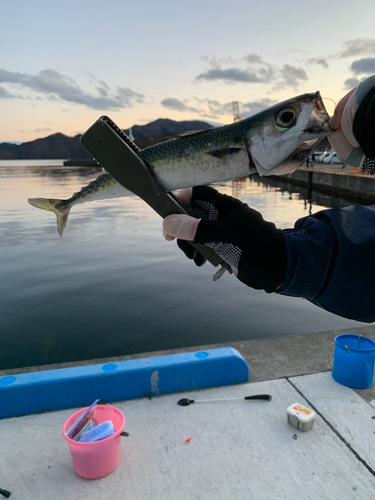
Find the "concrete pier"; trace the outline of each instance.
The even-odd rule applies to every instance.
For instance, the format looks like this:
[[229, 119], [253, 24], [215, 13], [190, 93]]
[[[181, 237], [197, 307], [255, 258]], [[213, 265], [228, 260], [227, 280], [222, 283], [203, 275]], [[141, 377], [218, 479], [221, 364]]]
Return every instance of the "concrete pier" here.
[[308, 188], [308, 192], [317, 191], [334, 196], [347, 198], [351, 200], [353, 199], [359, 202], [370, 204], [375, 203], [375, 176], [364, 175], [354, 171], [339, 169], [324, 169], [322, 165], [317, 165], [312, 168], [301, 168], [292, 174], [278, 177], [277, 179], [282, 180], [288, 183]]
[[[352, 333], [375, 339], [375, 325], [350, 329], [225, 344], [237, 349], [248, 362], [251, 381], [234, 385], [171, 394], [114, 403], [126, 416], [125, 430], [131, 435], [123, 439], [120, 462], [116, 470], [106, 477], [93, 481], [82, 479], [75, 474], [67, 445], [61, 434], [62, 425], [75, 410], [66, 410], [0, 420], [0, 487], [12, 492], [12, 498], [33, 500], [74, 498], [154, 500], [226, 499], [287, 500], [296, 495], [313, 500], [341, 498], [345, 500], [372, 498], [375, 485], [375, 460], [373, 452], [375, 435], [375, 389], [355, 390], [336, 383], [331, 376], [335, 336], [344, 333]], [[316, 412], [315, 426], [307, 432], [297, 430], [287, 423], [286, 408], [297, 401]], [[176, 405], [180, 398], [205, 399], [242, 397], [255, 394], [271, 394], [272, 402], [231, 401], [199, 404], [183, 407]], [[177, 353], [181, 350], [174, 350], [92, 361], [88, 364], [105, 363]], [[21, 371], [28, 373], [53, 368], [53, 366], [1, 371], [0, 376], [14, 374]], [[185, 352], [225, 346], [211, 345], [183, 350]], [[55, 368], [77, 366], [83, 363], [70, 363]]]

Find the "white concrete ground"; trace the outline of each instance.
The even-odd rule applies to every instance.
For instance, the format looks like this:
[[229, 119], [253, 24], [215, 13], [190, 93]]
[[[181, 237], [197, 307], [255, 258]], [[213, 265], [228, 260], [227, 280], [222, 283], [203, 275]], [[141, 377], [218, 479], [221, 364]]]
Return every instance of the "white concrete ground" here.
[[[198, 391], [116, 403], [126, 416], [125, 430], [131, 435], [123, 438], [120, 464], [113, 473], [102, 479], [92, 481], [79, 478], [73, 470], [68, 447], [61, 434], [61, 428], [66, 418], [75, 411], [69, 410], [10, 419], [0, 420], [0, 487], [12, 491], [11, 499], [32, 500], [86, 499], [177, 500], [191, 499], [260, 500], [301, 498], [315, 500], [338, 499], [368, 500], [374, 496], [375, 484], [375, 408], [352, 390], [333, 381], [330, 371], [291, 378], [236, 385]], [[286, 408], [296, 402], [314, 406], [318, 413], [313, 429], [305, 433], [295, 429], [287, 423]], [[194, 399], [226, 397], [241, 397], [269, 392], [274, 399], [270, 402], [251, 402], [241, 401], [194, 404], [187, 407], [179, 407], [176, 402], [183, 397]]]

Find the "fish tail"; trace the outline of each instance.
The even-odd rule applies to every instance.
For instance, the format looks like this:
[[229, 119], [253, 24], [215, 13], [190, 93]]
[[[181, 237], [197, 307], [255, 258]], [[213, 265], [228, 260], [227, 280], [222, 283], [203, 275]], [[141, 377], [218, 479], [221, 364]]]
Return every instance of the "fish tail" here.
[[52, 212], [56, 214], [57, 220], [57, 229], [60, 236], [61, 237], [65, 228], [67, 223], [70, 210], [70, 207], [59, 207], [58, 205], [62, 203], [65, 200], [56, 199], [34, 198], [29, 198], [28, 201], [29, 204], [37, 208], [47, 210]]

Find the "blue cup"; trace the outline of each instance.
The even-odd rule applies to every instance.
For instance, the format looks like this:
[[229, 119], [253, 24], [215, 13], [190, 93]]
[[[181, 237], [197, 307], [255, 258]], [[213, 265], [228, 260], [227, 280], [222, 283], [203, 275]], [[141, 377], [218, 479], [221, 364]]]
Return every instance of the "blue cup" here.
[[356, 335], [340, 335], [335, 338], [335, 346], [332, 376], [335, 381], [341, 384], [349, 387], [362, 389], [370, 387], [373, 383], [375, 356], [375, 342], [365, 337]]

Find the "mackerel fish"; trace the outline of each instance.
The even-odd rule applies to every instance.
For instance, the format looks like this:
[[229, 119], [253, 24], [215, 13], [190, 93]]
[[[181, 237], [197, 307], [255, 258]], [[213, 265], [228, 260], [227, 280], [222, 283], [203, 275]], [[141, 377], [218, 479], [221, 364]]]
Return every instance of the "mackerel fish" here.
[[[329, 125], [329, 116], [326, 111], [320, 94], [317, 92], [301, 95], [270, 107], [265, 110], [250, 117], [226, 126], [181, 135], [175, 138], [141, 150], [138, 154], [161, 185], [168, 191], [200, 185], [204, 185], [244, 177], [254, 173], [261, 175], [280, 175], [295, 171], [310, 154], [322, 137], [332, 132]], [[123, 196], [129, 194], [109, 173], [103, 173], [68, 199], [29, 198], [28, 202], [35, 207], [53, 212], [57, 217], [57, 232], [62, 236], [71, 208], [75, 205], [87, 202]]]

